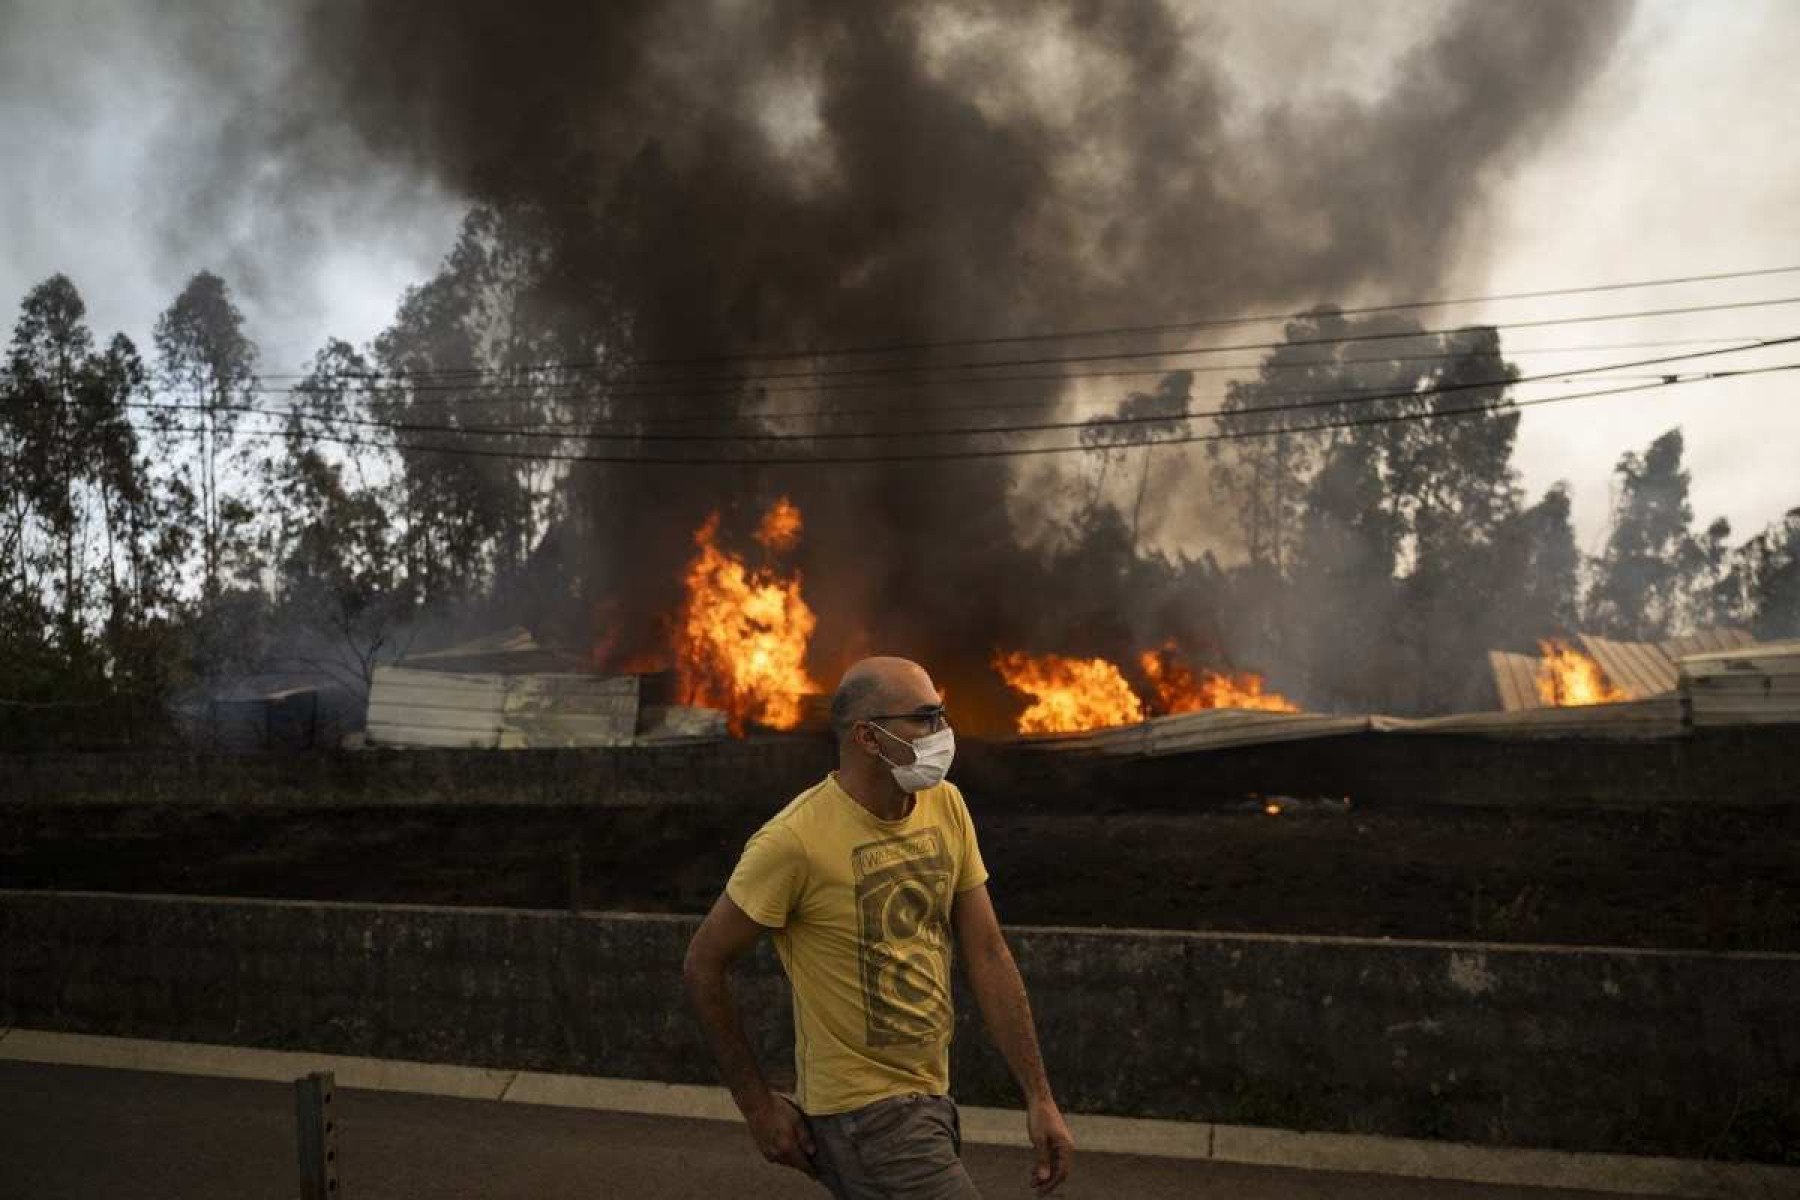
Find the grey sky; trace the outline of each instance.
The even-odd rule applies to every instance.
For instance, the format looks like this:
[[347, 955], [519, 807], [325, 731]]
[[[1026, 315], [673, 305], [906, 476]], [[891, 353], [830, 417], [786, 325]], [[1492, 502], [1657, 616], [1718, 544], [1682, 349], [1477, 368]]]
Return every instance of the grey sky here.
[[[432, 185], [373, 165], [350, 186], [327, 195], [295, 186], [278, 148], [240, 173], [229, 196], [195, 194], [210, 177], [195, 169], [229, 137], [238, 98], [276, 80], [282, 28], [277, 4], [220, 5], [217, 19], [170, 18], [166, 6], [58, 0], [0, 0], [0, 298], [8, 315], [29, 286], [62, 270], [83, 290], [97, 334], [123, 329], [147, 350], [152, 320], [196, 269], [218, 269], [237, 292], [269, 371], [293, 371], [330, 335], [361, 342], [385, 325], [404, 286], [425, 279], [451, 243], [462, 204]], [[1465, 295], [1800, 263], [1800, 72], [1800, 6], [1780, 0], [1735, 0], [1704, 5], [1644, 0], [1609, 67], [1532, 159], [1488, 187], [1488, 202], [1449, 277]], [[1531, 411], [1522, 424], [1519, 464], [1534, 495], [1559, 479], [1573, 485], [1581, 541], [1593, 550], [1605, 520], [1609, 471], [1618, 457], [1677, 423], [1687, 432], [1697, 519], [1726, 515], [1742, 537], [1800, 502], [1800, 377], [1728, 381]], [[1330, 104], [1337, 94], [1380, 95], [1386, 65], [1429, 33], [1438, 8], [1425, 2], [1356, 7], [1288, 0], [1275, 4], [1196, 8], [1192, 49], [1224, 60], [1244, 103]], [[1800, 332], [1800, 305], [1736, 313], [1523, 332], [1505, 340], [1513, 348]], [[1516, 319], [1800, 294], [1799, 275], [1760, 281], [1456, 311], [1456, 319]], [[1632, 350], [1521, 358], [1526, 372], [1632, 357]], [[1732, 365], [1800, 359], [1771, 352]], [[1336, 297], [1347, 304], [1415, 296]]]

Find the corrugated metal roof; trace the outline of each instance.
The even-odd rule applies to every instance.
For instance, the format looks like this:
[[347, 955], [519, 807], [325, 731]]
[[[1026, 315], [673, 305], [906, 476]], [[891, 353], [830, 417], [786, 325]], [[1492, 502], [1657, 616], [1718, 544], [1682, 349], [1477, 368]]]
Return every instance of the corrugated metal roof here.
[[1685, 730], [1681, 697], [1670, 694], [1640, 700], [1570, 707], [1541, 707], [1504, 712], [1470, 713], [1423, 719], [1371, 718], [1376, 731], [1400, 734], [1465, 734], [1502, 738], [1547, 738], [1580, 737], [1615, 739], [1679, 737]]
[[1566, 708], [1541, 708], [1412, 719], [1375, 715], [1286, 714], [1223, 709], [1161, 717], [1133, 725], [1076, 734], [1036, 736], [1018, 739], [1017, 745], [1059, 752], [1087, 752], [1111, 755], [1156, 757], [1251, 745], [1371, 732], [1399, 736], [1466, 735], [1510, 739], [1584, 737], [1614, 740], [1673, 737], [1685, 732], [1681, 699], [1673, 694], [1640, 701]]
[[1660, 644], [1660, 649], [1671, 659], [1679, 659], [1694, 655], [1724, 652], [1752, 647], [1758, 644], [1751, 632], [1745, 629], [1723, 627], [1704, 630], [1691, 634], [1668, 640]]
[[495, 653], [537, 649], [537, 644], [531, 631], [523, 626], [513, 626], [502, 630], [458, 643], [438, 650], [410, 655], [403, 661], [410, 663], [424, 662], [450, 657], [481, 653]]
[[1369, 727], [1369, 717], [1322, 714], [1293, 714], [1233, 709], [1215, 709], [1157, 717], [1141, 723], [1078, 733], [1025, 736], [1015, 742], [1020, 746], [1059, 751], [1087, 751], [1109, 754], [1157, 756], [1224, 747], [1365, 732]]
[[[1625, 694], [1628, 700], [1639, 700], [1674, 693], [1678, 685], [1677, 659], [1694, 653], [1736, 650], [1756, 645], [1749, 632], [1731, 627], [1704, 630], [1660, 643], [1627, 641], [1586, 634], [1577, 635], [1581, 647], [1599, 666], [1609, 682]], [[1533, 655], [1490, 649], [1488, 659], [1502, 711], [1517, 711], [1549, 707], [1538, 695], [1535, 681], [1540, 659]]]
[[1230, 709], [1214, 709], [1153, 719], [1142, 726], [1145, 732], [1142, 753], [1153, 756], [1183, 753], [1200, 748], [1286, 741], [1362, 733], [1370, 727], [1368, 716], [1306, 713], [1284, 713]]
[[517, 674], [577, 673], [583, 664], [577, 655], [539, 645], [528, 628], [517, 626], [434, 651], [408, 655], [397, 664], [403, 668], [471, 674]]
[[408, 746], [502, 748], [560, 746], [602, 746], [630, 744], [635, 739], [638, 711], [638, 679], [633, 675], [609, 677], [549, 674], [510, 675], [417, 670], [383, 666], [375, 671], [370, 697], [367, 727], [370, 742]]
[[1507, 712], [1544, 707], [1535, 684], [1540, 659], [1534, 656], [1490, 649], [1488, 656], [1502, 710]]
[[1633, 701], [1674, 691], [1677, 684], [1677, 670], [1673, 661], [1661, 648], [1651, 643], [1619, 641], [1583, 633], [1578, 637], [1589, 656], [1596, 661], [1610, 682]]

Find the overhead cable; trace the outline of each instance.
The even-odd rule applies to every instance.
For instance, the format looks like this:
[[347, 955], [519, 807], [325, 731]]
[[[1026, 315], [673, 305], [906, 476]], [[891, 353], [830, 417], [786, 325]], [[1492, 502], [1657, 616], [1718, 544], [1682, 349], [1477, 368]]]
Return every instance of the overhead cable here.
[[[763, 362], [796, 359], [905, 353], [936, 349], [953, 349], [1178, 332], [1209, 328], [1228, 328], [1306, 318], [1323, 309], [1347, 317], [1488, 303], [1498, 303], [1767, 277], [1800, 273], [1800, 265], [1794, 265], [1532, 290], [1474, 296], [1437, 298], [1348, 307], [1319, 306], [1314, 310], [1224, 317], [1218, 316], [1179, 321], [994, 336], [699, 355], [626, 359], [633, 366], [701, 365], [728, 362]], [[528, 370], [595, 369], [609, 365], [590, 360], [576, 363], [531, 366]]]
[[[1039, 457], [1115, 448], [1080, 444], [1033, 447], [905, 452], [878, 455], [702, 456], [662, 456], [528, 451], [384, 441], [321, 433], [310, 438], [321, 443], [394, 451], [541, 462], [568, 462], [573, 464], [664, 467], [861, 465]], [[1688, 376], [1670, 375], [1654, 381], [1611, 388], [1450, 409], [1429, 409], [1262, 430], [1237, 430], [1154, 438], [1128, 444], [1128, 448], [1149, 450], [1159, 447], [1255, 439], [1405, 422], [1449, 419], [1480, 414], [1503, 415], [1519, 409], [1648, 391], [1703, 382], [1800, 370], [1800, 361], [1772, 366], [1708, 372]], [[247, 435], [268, 438], [284, 436], [280, 430], [248, 431]], [[196, 435], [207, 431], [197, 428], [179, 428], [168, 432]]]

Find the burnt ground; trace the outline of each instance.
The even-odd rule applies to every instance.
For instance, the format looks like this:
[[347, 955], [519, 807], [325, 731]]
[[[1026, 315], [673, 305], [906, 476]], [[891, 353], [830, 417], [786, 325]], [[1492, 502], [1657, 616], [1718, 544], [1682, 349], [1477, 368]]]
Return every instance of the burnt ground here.
[[[1800, 812], [1790, 808], [1616, 810], [1440, 807], [1364, 809], [1323, 802], [1269, 815], [1256, 804], [1208, 812], [1088, 811], [1032, 812], [974, 807], [997, 906], [1006, 922], [1716, 949], [1800, 951]], [[569, 906], [572, 858], [579, 854], [579, 902], [583, 908], [699, 913], [715, 898], [743, 841], [769, 810], [746, 807], [381, 807], [332, 809], [33, 805], [0, 806], [0, 886], [548, 908]]]

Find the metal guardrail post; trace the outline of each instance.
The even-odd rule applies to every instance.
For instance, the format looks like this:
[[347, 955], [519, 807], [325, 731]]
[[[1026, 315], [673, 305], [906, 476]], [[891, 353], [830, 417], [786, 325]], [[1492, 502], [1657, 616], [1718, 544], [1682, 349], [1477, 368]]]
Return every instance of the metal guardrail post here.
[[298, 1139], [298, 1156], [301, 1200], [337, 1200], [342, 1195], [337, 1175], [336, 1128], [334, 1100], [335, 1088], [334, 1075], [329, 1072], [316, 1072], [295, 1081]]

